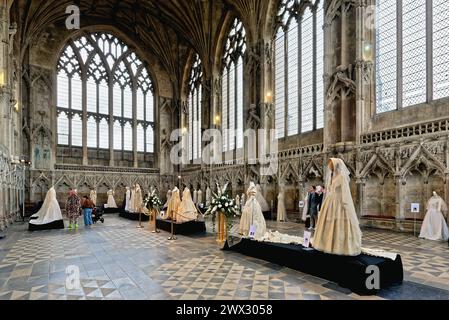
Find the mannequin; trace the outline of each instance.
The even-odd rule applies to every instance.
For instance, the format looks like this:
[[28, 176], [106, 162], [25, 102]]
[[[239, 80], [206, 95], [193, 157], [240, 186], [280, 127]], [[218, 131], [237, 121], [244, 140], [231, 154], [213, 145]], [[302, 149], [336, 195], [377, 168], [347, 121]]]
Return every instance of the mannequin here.
[[361, 254], [361, 243], [362, 235], [351, 194], [349, 185], [350, 179], [350, 173], [342, 159], [331, 158], [328, 162], [328, 166], [326, 176], [326, 183], [327, 195], [322, 205], [318, 218], [315, 235], [313, 241], [313, 246], [316, 250], [331, 254], [346, 256], [357, 256]]
[[107, 193], [108, 197], [107, 206], [109, 208], [117, 208], [117, 205], [114, 198], [114, 192], [113, 190], [109, 190]]
[[130, 213], [134, 213], [135, 201], [135, 195], [136, 189], [136, 185], [133, 185], [131, 189], [131, 195], [129, 203], [129, 211]]
[[249, 235], [251, 225], [254, 225], [256, 229], [255, 232], [254, 239], [257, 240], [262, 239], [266, 232], [266, 224], [265, 219], [263, 215], [261, 207], [257, 199], [257, 187], [252, 181], [249, 188], [247, 192], [248, 195], [248, 199], [242, 212], [242, 216], [240, 222], [239, 230], [239, 234], [243, 235], [244, 237], [248, 237]]
[[277, 218], [277, 221], [280, 222], [286, 222], [287, 220], [287, 215], [285, 205], [284, 194], [284, 190], [282, 187], [281, 189], [278, 196]]
[[256, 198], [257, 196], [257, 200], [261, 206], [262, 212], [266, 212], [270, 211], [270, 207], [268, 203], [264, 197], [262, 193], [262, 190], [260, 185], [259, 184], [255, 187], [257, 188], [257, 193]]
[[35, 214], [31, 218], [29, 225], [29, 231], [40, 229], [54, 229], [52, 228], [64, 229], [64, 225], [63, 218], [59, 204], [56, 197], [56, 192], [53, 186], [47, 193], [46, 197], [42, 206], [40, 210]]
[[94, 205], [96, 206], [97, 204], [97, 194], [96, 190], [91, 190], [90, 193], [90, 198]]
[[195, 189], [193, 193], [193, 203], [196, 204], [198, 203], [198, 191]]
[[183, 223], [196, 220], [198, 219], [198, 212], [196, 207], [193, 201], [192, 200], [190, 190], [186, 187], [183, 193], [182, 201], [178, 209], [178, 213], [176, 217], [176, 221], [179, 223]]
[[125, 211], [128, 212], [130, 207], [129, 207], [131, 195], [131, 191], [129, 187], [126, 187], [125, 200]]
[[136, 184], [135, 189], [134, 205], [133, 210], [134, 213], [142, 213], [143, 202], [143, 198], [142, 191], [139, 184]]
[[449, 241], [449, 232], [447, 224], [444, 218], [444, 215], [447, 215], [448, 209], [447, 205], [441, 197], [434, 191], [432, 196], [429, 200], [427, 204], [427, 212], [422, 225], [421, 231], [419, 237], [424, 239], [436, 241]]
[[203, 193], [201, 189], [199, 189], [197, 193], [197, 204], [203, 204]]
[[210, 187], [208, 186], [206, 190], [206, 206], [210, 207], [209, 206], [211, 205], [212, 197], [212, 193]]
[[176, 218], [179, 207], [181, 203], [180, 194], [180, 190], [176, 187], [172, 190], [172, 195], [169, 202], [168, 201], [168, 206], [166, 216], [167, 219], [171, 219], [176, 221]]

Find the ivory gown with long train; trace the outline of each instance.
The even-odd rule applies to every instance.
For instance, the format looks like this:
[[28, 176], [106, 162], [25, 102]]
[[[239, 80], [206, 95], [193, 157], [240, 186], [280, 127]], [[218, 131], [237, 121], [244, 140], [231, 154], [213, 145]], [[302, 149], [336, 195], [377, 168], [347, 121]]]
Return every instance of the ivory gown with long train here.
[[256, 232], [253, 239], [259, 240], [265, 235], [266, 231], [266, 224], [265, 219], [263, 215], [261, 207], [257, 200], [257, 188], [254, 183], [251, 183], [249, 188], [247, 192], [248, 199], [243, 209], [239, 227], [239, 234], [243, 235], [244, 237], [248, 237], [251, 225], [254, 225], [256, 229]]
[[178, 212], [176, 217], [176, 221], [179, 223], [183, 223], [196, 220], [198, 219], [198, 212], [196, 207], [192, 199], [190, 191], [187, 187], [183, 192], [182, 201], [178, 209]]
[[35, 225], [45, 225], [51, 223], [55, 221], [63, 220], [62, 213], [59, 204], [57, 200], [56, 193], [55, 189], [52, 187], [47, 193], [46, 197], [42, 206], [40, 210], [35, 214], [30, 218], [32, 218], [29, 223]]
[[344, 163], [342, 159], [331, 159], [333, 170], [328, 165], [327, 182], [327, 195], [322, 205], [319, 215], [313, 240], [313, 246], [316, 250], [331, 254], [347, 256], [357, 256], [361, 254], [361, 244], [362, 236], [349, 185], [349, 171]]

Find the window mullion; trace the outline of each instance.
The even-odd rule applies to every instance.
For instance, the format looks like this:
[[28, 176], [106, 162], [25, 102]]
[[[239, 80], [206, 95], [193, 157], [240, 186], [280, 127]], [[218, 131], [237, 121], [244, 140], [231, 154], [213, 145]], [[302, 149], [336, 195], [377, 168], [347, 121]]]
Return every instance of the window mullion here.
[[317, 5], [316, 10], [313, 10], [313, 112], [312, 116], [313, 122], [313, 130], [317, 130], [317, 102], [318, 104], [317, 97], [317, 59], [318, 55], [317, 50], [317, 13], [318, 7]]
[[426, 1], [426, 48], [427, 52], [426, 57], [427, 64], [426, 71], [427, 75], [426, 79], [427, 83], [427, 102], [429, 103], [434, 100], [433, 93], [433, 34], [433, 1]]
[[298, 24], [298, 84], [297, 82], [298, 88], [298, 121], [298, 129], [296, 133], [298, 134], [302, 133], [302, 101], [301, 97], [302, 93], [302, 31], [303, 17], [301, 17]]
[[397, 109], [400, 110], [403, 108], [403, 77], [402, 79], [403, 73], [403, 9], [402, 0], [398, 0], [397, 3]]

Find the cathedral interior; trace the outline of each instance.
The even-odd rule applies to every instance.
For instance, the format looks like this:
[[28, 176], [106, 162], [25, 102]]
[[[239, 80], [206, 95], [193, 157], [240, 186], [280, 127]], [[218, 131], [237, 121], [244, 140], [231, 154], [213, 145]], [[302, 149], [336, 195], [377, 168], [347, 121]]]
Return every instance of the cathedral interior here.
[[[447, 203], [449, 199], [449, 65], [444, 57], [449, 40], [449, 2], [440, 0], [80, 0], [0, 0], [0, 300], [160, 300], [356, 300], [449, 299], [448, 234], [435, 241], [419, 237], [433, 197], [441, 197], [442, 224], [447, 233]], [[144, 195], [152, 194], [164, 203], [171, 200], [167, 193], [174, 188], [189, 189], [200, 209], [208, 209], [207, 188], [214, 194], [226, 185], [229, 199], [252, 198], [247, 191], [254, 182], [269, 208], [264, 211], [267, 229], [301, 237], [310, 229], [304, 213], [311, 186], [327, 186], [326, 173], [330, 159], [342, 159], [350, 176], [349, 191], [365, 248], [386, 250], [400, 255], [404, 281], [369, 295], [359, 294], [328, 278], [240, 252], [224, 251], [216, 242], [239, 233], [239, 217], [228, 218], [227, 225], [204, 216], [205, 233], [194, 236], [178, 234], [177, 240], [167, 241], [171, 229], [153, 234], [143, 212], [123, 218], [128, 188], [139, 185]], [[87, 229], [81, 221], [78, 230], [70, 230], [66, 209], [67, 198], [75, 190], [79, 197], [91, 196], [94, 189], [97, 207], [104, 206], [104, 220]], [[29, 220], [53, 187], [64, 218], [65, 229], [28, 232]], [[76, 265], [81, 281], [77, 289], [66, 287], [67, 268]], [[107, 212], [111, 194], [117, 203], [117, 212]], [[279, 222], [280, 192], [286, 217]], [[203, 204], [198, 198], [200, 189], [205, 195]]]

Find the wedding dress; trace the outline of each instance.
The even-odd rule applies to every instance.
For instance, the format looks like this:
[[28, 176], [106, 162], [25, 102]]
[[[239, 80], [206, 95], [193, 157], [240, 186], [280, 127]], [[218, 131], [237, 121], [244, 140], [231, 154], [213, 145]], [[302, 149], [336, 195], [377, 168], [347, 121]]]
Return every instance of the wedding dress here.
[[285, 205], [284, 195], [284, 191], [282, 189], [279, 193], [278, 198], [277, 218], [277, 221], [280, 222], [285, 222], [287, 221], [287, 217]]
[[198, 203], [198, 191], [196, 190], [194, 190], [193, 195], [193, 203], [196, 204]]
[[419, 237], [429, 240], [440, 241], [448, 241], [449, 237], [449, 232], [447, 224], [444, 218], [443, 212], [447, 213], [448, 209], [446, 204], [440, 196], [434, 192], [434, 195], [430, 199], [427, 204], [427, 213], [424, 219]]
[[125, 200], [125, 211], [128, 212], [129, 212], [129, 207], [130, 209], [129, 204], [130, 204], [131, 192], [129, 187], [126, 187]]
[[47, 193], [46, 197], [42, 206], [40, 210], [35, 214], [31, 217], [30, 224], [35, 225], [44, 225], [52, 223], [56, 221], [63, 221], [61, 210], [59, 204], [57, 200], [56, 193], [55, 189], [52, 187]]
[[136, 187], [134, 184], [131, 189], [131, 194], [129, 204], [129, 211], [130, 213], [134, 213], [135, 201], [135, 195]]
[[350, 173], [342, 159], [329, 159], [326, 177], [326, 185], [327, 195], [322, 205], [318, 219], [315, 234], [313, 240], [313, 246], [316, 250], [331, 254], [347, 256], [357, 256], [361, 254], [361, 245], [362, 235], [351, 194], [349, 185], [350, 179]]
[[257, 196], [256, 196], [258, 203], [259, 203], [262, 210], [262, 212], [267, 212], [271, 210], [269, 205], [267, 201], [264, 197], [262, 193], [261, 187], [259, 184], [256, 186], [257, 190]]
[[196, 207], [192, 199], [190, 191], [188, 188], [185, 188], [184, 193], [183, 191], [182, 201], [178, 209], [178, 213], [176, 219], [177, 223], [183, 223], [196, 220], [198, 219], [198, 212]]
[[203, 204], [203, 193], [201, 189], [199, 189], [197, 193], [197, 203], [199, 204]]
[[171, 219], [176, 221], [176, 218], [179, 207], [181, 202], [179, 188], [175, 187], [172, 192], [171, 198], [170, 199], [168, 203], [168, 206], [166, 214], [166, 219]]
[[97, 192], [95, 190], [91, 190], [90, 195], [90, 199], [96, 207], [97, 201]]
[[133, 203], [133, 211], [131, 212], [138, 213], [142, 213], [143, 201], [143, 197], [141, 188], [139, 184], [136, 184], [135, 191], [135, 195]]
[[108, 197], [107, 204], [107, 208], [117, 208], [117, 205], [114, 198], [114, 192], [111, 190], [110, 189], [107, 193]]
[[249, 236], [250, 229], [252, 225], [255, 227], [255, 232], [254, 239], [259, 240], [265, 235], [266, 231], [266, 224], [265, 219], [263, 215], [261, 207], [257, 200], [257, 188], [252, 181], [249, 188], [247, 192], [248, 199], [243, 209], [239, 227], [239, 233], [245, 237]]

